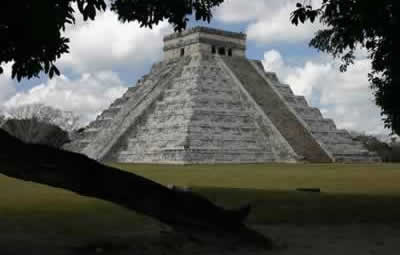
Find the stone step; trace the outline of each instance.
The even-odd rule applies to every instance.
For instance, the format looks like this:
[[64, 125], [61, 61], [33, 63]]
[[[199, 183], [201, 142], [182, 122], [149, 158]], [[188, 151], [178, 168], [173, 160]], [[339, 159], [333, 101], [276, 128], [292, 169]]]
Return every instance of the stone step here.
[[322, 114], [318, 108], [310, 107], [296, 107], [298, 108], [294, 108], [294, 109], [298, 114], [302, 116], [303, 119], [308, 118], [312, 119], [313, 118], [323, 118]]
[[289, 97], [291, 96], [295, 96], [295, 95], [292, 90], [290, 86], [285, 84], [276, 84], [275, 86], [282, 95], [285, 96]]
[[370, 152], [361, 145], [347, 144], [342, 143], [338, 143], [338, 144], [331, 145], [327, 145], [331, 150], [334, 154], [340, 153], [345, 154], [361, 154]]
[[333, 134], [331, 135], [326, 135], [325, 137], [321, 137], [318, 139], [324, 143], [324, 144], [329, 145], [344, 144], [348, 144], [359, 145], [360, 143], [351, 139], [346, 138], [339, 135], [337, 136]]
[[125, 95], [120, 98], [116, 99], [110, 106], [110, 108], [121, 108], [130, 98], [129, 96], [125, 94]]
[[337, 131], [336, 126], [333, 120], [331, 119], [304, 119], [304, 120], [310, 128], [312, 132], [324, 132]]
[[294, 108], [301, 107], [306, 107], [304, 108], [310, 107], [307, 102], [304, 96], [300, 96], [282, 95], [288, 104]]
[[361, 155], [359, 154], [335, 154], [335, 156], [336, 162], [343, 163], [353, 163], [357, 162], [362, 163], [368, 163], [368, 162], [372, 163], [381, 162], [381, 161], [380, 157], [372, 154]]
[[[269, 118], [275, 126], [289, 143], [297, 154], [304, 157], [308, 160], [314, 162], [330, 162], [333, 160], [330, 156], [313, 137], [308, 129], [288, 106], [275, 87], [267, 82], [267, 78], [264, 78], [265, 72], [260, 67], [254, 66], [246, 58], [223, 58], [224, 62], [233, 73], [253, 99]], [[304, 97], [294, 97], [294, 104], [302, 104], [307, 105]]]

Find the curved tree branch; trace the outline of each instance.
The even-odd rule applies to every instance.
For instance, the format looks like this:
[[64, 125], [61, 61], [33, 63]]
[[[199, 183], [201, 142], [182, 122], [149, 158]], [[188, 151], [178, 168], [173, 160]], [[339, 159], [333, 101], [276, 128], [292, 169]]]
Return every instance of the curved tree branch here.
[[39, 183], [72, 191], [84, 196], [101, 199], [152, 217], [171, 226], [177, 230], [211, 232], [226, 232], [241, 236], [251, 242], [261, 244], [266, 247], [271, 247], [271, 243], [268, 239], [246, 227], [243, 223], [249, 212], [249, 206], [238, 211], [226, 210], [215, 205], [206, 199], [193, 193], [169, 189], [157, 183], [134, 174], [103, 165], [80, 154], [55, 149], [41, 145], [26, 144], [9, 135], [4, 131], [0, 129], [0, 158], [6, 167], [0, 168], [0, 173], [17, 179]]

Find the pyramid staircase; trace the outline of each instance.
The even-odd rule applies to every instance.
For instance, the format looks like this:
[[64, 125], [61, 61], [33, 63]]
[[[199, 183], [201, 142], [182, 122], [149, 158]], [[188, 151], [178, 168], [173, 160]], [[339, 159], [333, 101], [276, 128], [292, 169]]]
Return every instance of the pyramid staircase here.
[[307, 128], [315, 139], [331, 154], [335, 162], [377, 162], [381, 161], [380, 157], [374, 152], [368, 151], [361, 142], [351, 136], [347, 130], [337, 128], [333, 120], [324, 118], [318, 108], [310, 107], [303, 96], [295, 96], [289, 85], [280, 83], [275, 73], [265, 72], [261, 61], [252, 61], [256, 68], [266, 77], [270, 84], [276, 88], [288, 104], [305, 123]]
[[287, 143], [270, 139], [280, 135], [277, 131], [266, 128], [260, 128], [259, 124], [249, 112], [247, 99], [242, 94], [239, 88], [232, 85], [227, 74], [223, 73], [215, 58], [211, 56], [199, 56], [190, 58], [190, 63], [185, 65], [180, 76], [176, 76], [157, 101], [154, 106], [143, 119], [142, 125], [131, 129], [127, 136], [123, 149], [111, 156], [110, 160], [121, 162], [152, 162], [175, 163], [226, 163], [237, 162], [246, 163], [283, 161], [294, 162], [296, 156]]
[[200, 27], [180, 33], [167, 36], [164, 40], [164, 60], [152, 66], [150, 73], [142, 78], [135, 87], [129, 88], [125, 94], [114, 102], [79, 134], [65, 149], [81, 153], [99, 161], [190, 164], [199, 163], [250, 163], [273, 162], [296, 162], [303, 161], [324, 163], [333, 162], [375, 162], [380, 160], [376, 154], [370, 152], [359, 142], [353, 139], [347, 131], [338, 129], [332, 120], [324, 118], [318, 109], [309, 106], [303, 96], [296, 96], [288, 85], [281, 84], [274, 73], [265, 72], [261, 62], [248, 60], [245, 56], [245, 34]]

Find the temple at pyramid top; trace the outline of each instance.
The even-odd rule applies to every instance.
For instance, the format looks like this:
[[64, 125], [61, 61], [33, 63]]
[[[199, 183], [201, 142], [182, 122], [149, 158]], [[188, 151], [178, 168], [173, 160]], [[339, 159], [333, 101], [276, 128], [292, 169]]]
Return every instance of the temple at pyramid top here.
[[65, 149], [81, 153], [100, 161], [119, 162], [191, 164], [231, 163], [296, 162], [372, 162], [381, 160], [377, 155], [367, 150], [360, 141], [355, 140], [346, 130], [338, 129], [332, 119], [325, 118], [317, 108], [311, 107], [303, 96], [295, 95], [290, 86], [281, 82], [275, 73], [265, 71], [260, 60], [248, 60], [245, 56], [246, 44], [246, 35], [202, 27], [196, 27], [183, 32], [166, 36], [164, 40], [164, 59], [153, 65], [149, 73], [142, 78], [121, 97], [116, 100], [83, 130], [77, 134], [71, 143], [66, 145]]
[[165, 60], [187, 56], [192, 56], [200, 54], [217, 54], [223, 56], [237, 56], [244, 57], [246, 49], [246, 34], [231, 32], [205, 27], [195, 27], [179, 33], [175, 33], [167, 36], [164, 39], [164, 58]]

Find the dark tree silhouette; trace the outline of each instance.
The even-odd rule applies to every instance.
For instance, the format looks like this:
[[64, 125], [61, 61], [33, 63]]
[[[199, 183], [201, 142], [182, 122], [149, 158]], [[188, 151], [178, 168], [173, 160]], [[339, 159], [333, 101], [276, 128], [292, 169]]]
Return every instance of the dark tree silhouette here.
[[372, 61], [372, 70], [368, 76], [375, 98], [376, 104], [381, 107], [381, 111], [386, 127], [391, 129], [395, 133], [400, 135], [400, 101], [397, 99], [400, 94], [400, 59], [398, 46], [399, 42], [397, 31], [399, 31], [399, 17], [400, 9], [398, 0], [373, 0], [369, 1], [361, 0], [323, 0], [323, 5], [319, 8], [314, 8], [309, 1], [303, 1], [308, 3], [298, 3], [297, 8], [292, 14], [292, 23], [296, 25], [309, 21], [313, 22], [318, 18], [325, 25], [326, 29], [320, 30], [310, 42], [310, 46], [339, 58], [344, 62], [339, 69], [344, 72], [348, 66], [353, 63], [355, 57], [354, 53], [358, 46], [364, 47], [369, 53], [369, 57]]
[[81, 195], [105, 200], [126, 208], [152, 217], [171, 226], [176, 230], [191, 234], [202, 233], [211, 233], [228, 234], [228, 237], [238, 237], [245, 243], [260, 246], [266, 248], [271, 248], [272, 244], [269, 239], [247, 228], [243, 222], [250, 212], [250, 207], [246, 206], [238, 210], [226, 210], [215, 205], [206, 199], [194, 193], [171, 189], [152, 181], [128, 172], [103, 165], [80, 154], [59, 150], [43, 145], [25, 143], [12, 136], [7, 135], [6, 131], [0, 129], [0, 158], [2, 163], [0, 173], [17, 179], [34, 182], [72, 191]]
[[50, 76], [59, 75], [59, 71], [55, 65], [56, 60], [69, 51], [69, 38], [62, 35], [67, 25], [75, 22], [75, 13], [74, 4], [80, 14], [82, 14], [85, 21], [89, 19], [94, 20], [98, 12], [105, 11], [108, 7], [118, 15], [119, 19], [124, 22], [135, 21], [139, 22], [143, 27], [151, 27], [166, 19], [172, 24], [176, 30], [181, 30], [186, 27], [188, 20], [187, 16], [193, 14], [197, 20], [209, 21], [212, 17], [211, 9], [221, 4], [224, 0], [170, 0], [166, 1], [154, 0], [110, 0], [107, 7], [106, 0], [43, 0], [39, 1], [23, 0], [2, 0], [0, 10], [0, 74], [4, 71], [1, 67], [4, 63], [12, 62], [12, 77], [17, 79], [37, 77], [41, 71]]
[[[103, 165], [82, 155], [59, 150], [42, 145], [26, 144], [0, 129], [0, 158], [2, 162], [1, 173], [11, 177], [69, 190], [82, 195], [102, 199], [153, 217], [178, 229], [182, 229], [191, 232], [195, 230], [230, 233], [244, 240], [272, 247], [268, 239], [249, 229], [243, 223], [249, 212], [249, 206], [238, 210], [224, 210], [198, 195], [170, 189], [152, 181], [136, 175]], [[61, 35], [66, 25], [75, 22], [73, 4], [77, 5], [77, 9], [83, 16], [84, 20], [94, 19], [99, 11], [104, 11], [107, 7], [105, 0], [43, 0], [39, 1], [23, 0], [6, 0], [1, 2], [0, 13], [0, 65], [12, 62], [12, 77], [17, 79], [37, 77], [41, 71], [51, 76], [60, 74], [54, 62], [68, 51], [69, 39]], [[163, 20], [167, 20], [174, 25], [175, 30], [184, 29], [188, 20], [187, 15], [194, 14], [197, 20], [210, 20], [212, 7], [219, 5], [224, 0], [110, 0], [110, 7], [118, 16], [121, 21], [138, 21], [142, 26], [151, 27]]]

